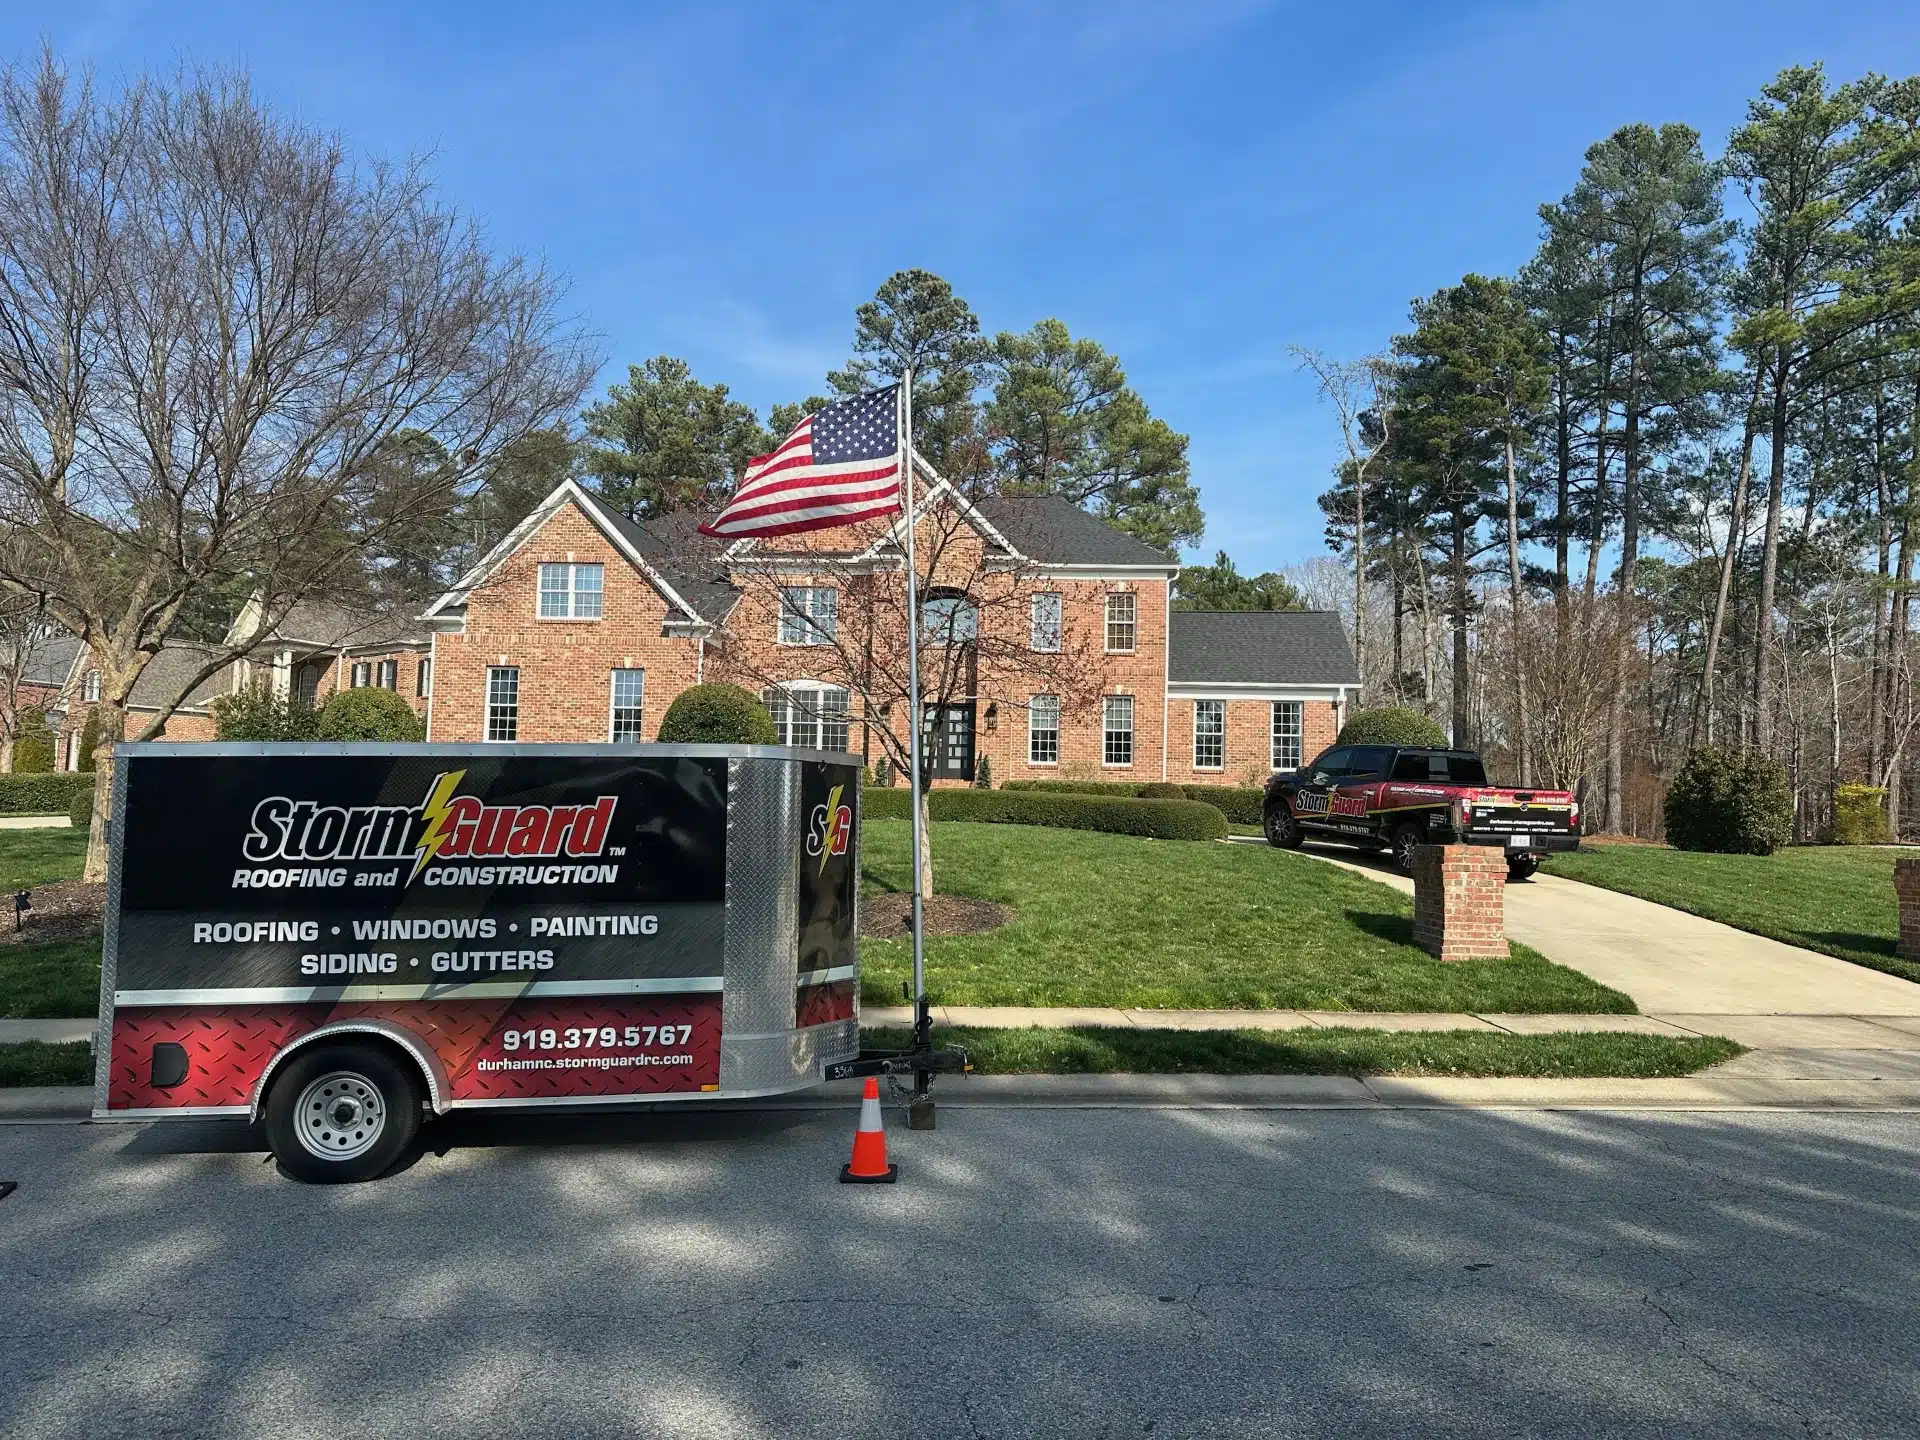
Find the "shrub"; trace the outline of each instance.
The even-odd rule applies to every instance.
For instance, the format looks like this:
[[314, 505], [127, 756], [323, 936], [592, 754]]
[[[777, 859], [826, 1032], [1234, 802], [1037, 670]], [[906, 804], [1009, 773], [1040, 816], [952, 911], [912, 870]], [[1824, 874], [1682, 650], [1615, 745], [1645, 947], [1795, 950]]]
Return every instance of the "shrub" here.
[[79, 764], [81, 769], [90, 772], [95, 768], [94, 756], [103, 738], [103, 727], [100, 708], [96, 706], [90, 707], [82, 728], [79, 751]]
[[878, 786], [885, 788], [893, 787], [895, 777], [893, 763], [889, 757], [883, 756], [875, 765], [875, 781]]
[[[1067, 792], [1017, 792], [1004, 789], [986, 792], [970, 789], [936, 789], [929, 794], [929, 814], [934, 821], [1021, 824], [1079, 829], [1163, 839], [1212, 840], [1226, 835], [1225, 817], [1213, 806], [1182, 799], [1146, 799]], [[871, 819], [909, 819], [907, 791], [886, 791], [863, 796], [864, 814]]]
[[1000, 788], [1004, 791], [1030, 791], [1050, 793], [1105, 795], [1138, 798], [1142, 787], [1140, 782], [1116, 782], [1065, 779], [1061, 780], [1018, 780], [1008, 782]]
[[1165, 782], [1149, 782], [1138, 787], [1135, 793], [1137, 798], [1148, 799], [1187, 799], [1185, 791], [1181, 785]]
[[988, 790], [993, 789], [990, 762], [990, 758], [982, 756], [978, 761], [973, 786], [978, 789]]
[[1335, 739], [1335, 745], [1388, 745], [1427, 748], [1445, 748], [1448, 744], [1447, 732], [1432, 719], [1416, 710], [1403, 707], [1379, 707], [1355, 712], [1342, 727]]
[[1885, 791], [1881, 788], [1860, 784], [1841, 784], [1835, 790], [1833, 804], [1832, 841], [1841, 845], [1869, 845], [1890, 843], [1892, 836], [1884, 807]]
[[395, 692], [377, 687], [364, 687], [337, 692], [319, 709], [315, 728], [318, 738], [329, 741], [417, 742], [425, 739], [425, 726], [410, 704]]
[[862, 791], [861, 810], [862, 819], [890, 819], [905, 820], [910, 818], [907, 790], [902, 788], [889, 788]]
[[1221, 810], [1231, 823], [1246, 825], [1259, 825], [1262, 821], [1266, 791], [1262, 788], [1188, 785], [1183, 787], [1185, 798], [1210, 804]]
[[232, 741], [294, 741], [315, 738], [318, 718], [313, 708], [297, 698], [279, 696], [266, 684], [256, 683], [232, 694], [216, 697], [210, 704], [217, 739]]
[[0, 813], [50, 815], [67, 814], [76, 795], [92, 796], [95, 776], [91, 771], [23, 774], [0, 774]]
[[12, 770], [16, 774], [46, 774], [54, 771], [56, 739], [42, 711], [34, 707], [25, 707], [18, 713], [19, 732], [14, 745]]
[[1261, 823], [1265, 792], [1263, 788], [1207, 785], [1176, 785], [1163, 782], [1112, 782], [1069, 780], [1017, 780], [1004, 783], [1000, 790], [1117, 796], [1129, 798], [1180, 798], [1207, 803], [1221, 810], [1231, 823], [1253, 825]]
[[658, 735], [660, 743], [753, 744], [773, 745], [780, 739], [768, 711], [755, 696], [738, 685], [716, 682], [689, 687], [673, 700], [662, 719]]
[[94, 801], [94, 772], [73, 772], [85, 776], [89, 783], [83, 789], [76, 787], [68, 811], [70, 823], [74, 829], [90, 829], [92, 824]]
[[1792, 832], [1793, 801], [1785, 770], [1777, 760], [1751, 751], [1705, 747], [1690, 752], [1669, 788], [1664, 807], [1667, 839], [1676, 849], [1718, 853], [1766, 855], [1787, 842]]

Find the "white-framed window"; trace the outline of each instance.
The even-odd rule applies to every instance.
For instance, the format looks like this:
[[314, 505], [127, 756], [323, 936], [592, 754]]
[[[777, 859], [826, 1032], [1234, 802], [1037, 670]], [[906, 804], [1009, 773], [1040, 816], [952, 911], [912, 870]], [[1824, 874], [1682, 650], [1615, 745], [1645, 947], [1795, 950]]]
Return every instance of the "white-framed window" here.
[[1125, 694], [1103, 697], [1103, 765], [1125, 767], [1133, 764], [1134, 732], [1134, 698]]
[[1193, 764], [1195, 769], [1219, 770], [1224, 768], [1225, 751], [1224, 740], [1225, 718], [1225, 702], [1218, 700], [1195, 700], [1194, 705]]
[[378, 662], [376, 671], [375, 682], [379, 688], [397, 691], [397, 659], [387, 659]]
[[83, 701], [90, 703], [98, 703], [101, 697], [101, 677], [98, 669], [86, 671], [83, 681]]
[[849, 698], [846, 689], [822, 684], [800, 682], [763, 690], [762, 700], [773, 719], [779, 743], [798, 747], [845, 751], [848, 747], [849, 723]]
[[1030, 629], [1030, 649], [1036, 652], [1055, 653], [1061, 649], [1062, 621], [1062, 596], [1060, 592], [1036, 592], [1031, 595]]
[[1059, 758], [1059, 747], [1061, 710], [1059, 697], [1052, 695], [1035, 695], [1030, 698], [1028, 712], [1029, 728], [1029, 763], [1036, 765], [1057, 765]]
[[1137, 634], [1137, 598], [1132, 592], [1113, 592], [1106, 597], [1105, 623], [1105, 650], [1110, 653], [1128, 653], [1135, 651]]
[[1274, 702], [1272, 706], [1271, 753], [1271, 767], [1275, 770], [1295, 770], [1302, 764], [1303, 702], [1286, 702]]
[[604, 565], [596, 563], [550, 562], [540, 564], [538, 616], [542, 619], [599, 619], [603, 613]]
[[639, 743], [642, 739], [642, 723], [644, 692], [644, 669], [615, 668], [611, 671], [610, 692], [610, 721], [609, 738], [612, 743]]
[[350, 688], [367, 688], [371, 682], [371, 662], [361, 661], [352, 663], [350, 671]]
[[416, 695], [425, 698], [431, 696], [432, 676], [432, 658], [423, 656], [418, 663], [416, 681]]
[[942, 594], [928, 599], [922, 604], [923, 634], [927, 640], [939, 644], [961, 644], [976, 639], [978, 634], [978, 611], [973, 601], [963, 596]]
[[781, 645], [803, 646], [830, 643], [837, 636], [837, 589], [830, 587], [782, 587], [777, 639]]
[[511, 666], [489, 667], [487, 674], [485, 739], [490, 742], [510, 742], [517, 740], [519, 669]]

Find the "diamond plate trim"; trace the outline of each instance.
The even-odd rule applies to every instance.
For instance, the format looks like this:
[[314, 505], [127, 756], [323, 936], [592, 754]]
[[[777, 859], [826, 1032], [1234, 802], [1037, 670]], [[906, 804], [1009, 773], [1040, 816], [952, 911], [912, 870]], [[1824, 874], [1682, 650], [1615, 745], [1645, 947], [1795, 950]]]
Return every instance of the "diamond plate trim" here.
[[728, 1035], [751, 1036], [792, 1031], [794, 992], [798, 969], [799, 865], [803, 838], [798, 764], [738, 758], [729, 762], [725, 943], [721, 1082], [722, 1092], [792, 1081], [794, 1070], [783, 1054], [770, 1056], [758, 1045], [740, 1049], [727, 1044]]
[[105, 902], [100, 994], [95, 1044], [94, 1110], [98, 1112], [107, 1109], [110, 1084], [122, 888], [122, 843], [130, 758], [125, 745], [116, 745], [108, 830], [109, 866]]

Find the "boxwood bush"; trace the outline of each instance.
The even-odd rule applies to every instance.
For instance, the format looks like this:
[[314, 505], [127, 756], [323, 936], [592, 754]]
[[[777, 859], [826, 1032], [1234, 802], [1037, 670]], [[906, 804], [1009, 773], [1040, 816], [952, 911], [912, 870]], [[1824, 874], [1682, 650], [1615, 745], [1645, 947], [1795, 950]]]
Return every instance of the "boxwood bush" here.
[[[1131, 797], [1068, 792], [1021, 792], [1007, 790], [937, 789], [930, 792], [929, 813], [934, 821], [1022, 824], [1079, 829], [1163, 839], [1212, 840], [1226, 835], [1226, 819], [1216, 807], [1184, 799], [1136, 799]], [[862, 808], [866, 818], [908, 819], [909, 790], [863, 791]]]
[[317, 738], [327, 741], [417, 742], [425, 739], [425, 725], [406, 700], [393, 691], [375, 687], [360, 687], [334, 693], [319, 709], [315, 726]]
[[1060, 780], [1008, 781], [1001, 790], [1118, 796], [1134, 798], [1180, 798], [1209, 804], [1222, 811], [1228, 822], [1255, 826], [1261, 823], [1265, 792], [1262, 788], [1207, 785], [1174, 785], [1163, 782], [1115, 782]]
[[1445, 748], [1448, 744], [1447, 732], [1435, 721], [1418, 711], [1403, 707], [1379, 707], [1356, 711], [1341, 728], [1335, 740], [1335, 745], [1383, 745], [1428, 748]]
[[710, 682], [685, 689], [673, 700], [662, 719], [658, 735], [659, 743], [778, 744], [779, 737], [770, 714], [756, 697], [740, 686], [721, 682]]
[[92, 797], [95, 773], [90, 771], [30, 774], [0, 774], [0, 813], [47, 815], [68, 814], [77, 794]]
[[94, 797], [93, 772], [77, 772], [85, 775], [89, 782], [84, 789], [76, 789], [69, 806], [68, 814], [71, 826], [76, 829], [90, 829], [92, 824]]
[[1884, 805], [1885, 793], [1883, 789], [1863, 784], [1840, 784], [1835, 790], [1833, 804], [1832, 841], [1841, 845], [1869, 845], [1890, 843], [1892, 838]]
[[1675, 849], [1715, 853], [1768, 855], [1791, 838], [1794, 803], [1784, 767], [1775, 759], [1755, 752], [1704, 746], [1689, 753], [1670, 786], [1663, 806], [1668, 841]]

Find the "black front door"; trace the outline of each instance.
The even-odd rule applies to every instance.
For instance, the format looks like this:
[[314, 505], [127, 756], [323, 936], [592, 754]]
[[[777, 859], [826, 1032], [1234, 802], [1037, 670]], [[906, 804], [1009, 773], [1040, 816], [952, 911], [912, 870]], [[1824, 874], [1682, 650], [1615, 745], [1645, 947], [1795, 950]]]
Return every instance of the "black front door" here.
[[936, 779], [956, 779], [972, 782], [975, 772], [974, 741], [975, 706], [971, 703], [943, 706], [927, 706], [924, 736], [923, 763], [927, 765], [929, 774]]

